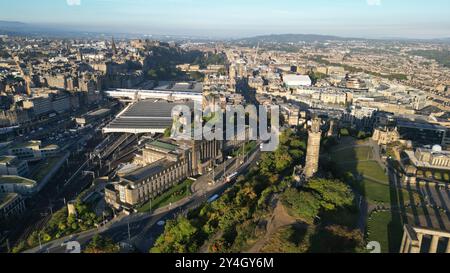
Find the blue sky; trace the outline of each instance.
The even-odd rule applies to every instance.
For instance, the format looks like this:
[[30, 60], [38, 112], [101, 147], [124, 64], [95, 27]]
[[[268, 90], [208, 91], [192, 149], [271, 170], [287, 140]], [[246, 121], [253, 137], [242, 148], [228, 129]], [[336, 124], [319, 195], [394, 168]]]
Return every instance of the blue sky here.
[[276, 0], [37, 0], [0, 0], [0, 20], [11, 20], [31, 23], [48, 24], [86, 30], [111, 31], [151, 34], [192, 35], [223, 37], [235, 37], [264, 34], [285, 33], [304, 33], [327, 34], [356, 37], [384, 38], [389, 37], [428, 38], [443, 37], [450, 37], [450, 1], [446, 0]]

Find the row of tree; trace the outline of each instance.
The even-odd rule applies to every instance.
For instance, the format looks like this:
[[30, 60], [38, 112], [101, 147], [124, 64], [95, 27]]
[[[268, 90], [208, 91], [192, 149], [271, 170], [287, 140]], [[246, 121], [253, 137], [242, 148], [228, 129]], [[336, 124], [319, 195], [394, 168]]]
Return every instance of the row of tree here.
[[26, 249], [32, 248], [37, 246], [41, 243], [45, 243], [73, 234], [91, 229], [95, 227], [102, 221], [101, 217], [98, 217], [89, 206], [78, 200], [75, 206], [76, 210], [76, 215], [68, 215], [68, 211], [66, 207], [54, 213], [49, 221], [43, 229], [34, 231], [25, 241], [21, 241], [13, 250], [13, 252], [20, 252]]
[[290, 173], [294, 165], [301, 160], [304, 153], [305, 142], [301, 140], [299, 135], [288, 129], [282, 134], [279, 149], [274, 153], [263, 154], [260, 164], [260, 168], [252, 169], [245, 177], [241, 177], [236, 185], [225, 192], [221, 198], [211, 204], [207, 203], [195, 210], [190, 212], [187, 217], [181, 217], [166, 224], [165, 232], [158, 238], [151, 252], [174, 253], [197, 252], [205, 245], [209, 245], [207, 251], [216, 252], [240, 252], [254, 236], [254, 231], [259, 220], [269, 213], [268, 206], [271, 197], [274, 193], [281, 192], [292, 182], [288, 179], [283, 179], [285, 173]]

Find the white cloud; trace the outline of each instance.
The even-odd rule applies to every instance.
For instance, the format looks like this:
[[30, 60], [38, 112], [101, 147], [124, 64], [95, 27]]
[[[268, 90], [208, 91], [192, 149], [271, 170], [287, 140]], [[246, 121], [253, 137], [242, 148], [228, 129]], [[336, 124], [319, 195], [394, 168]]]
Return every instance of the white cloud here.
[[371, 6], [381, 6], [382, 2], [381, 0], [366, 0], [368, 5]]
[[72, 6], [77, 6], [81, 5], [81, 0], [66, 0], [67, 4], [67, 5]]

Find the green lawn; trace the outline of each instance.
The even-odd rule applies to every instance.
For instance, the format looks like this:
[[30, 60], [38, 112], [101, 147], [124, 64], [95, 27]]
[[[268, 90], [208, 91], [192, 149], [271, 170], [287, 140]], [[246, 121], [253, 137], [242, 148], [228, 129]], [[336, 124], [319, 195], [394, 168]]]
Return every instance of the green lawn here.
[[[147, 212], [169, 205], [170, 203], [174, 203], [182, 199], [191, 195], [191, 186], [195, 181], [188, 179], [183, 182], [171, 188], [167, 191], [161, 195], [143, 205], [142, 207], [137, 210], [140, 212]], [[150, 205], [151, 202], [151, 207]]]
[[363, 183], [363, 187], [365, 195], [369, 202], [389, 205], [391, 202], [390, 194], [391, 190], [388, 177], [382, 167], [375, 161], [371, 160], [373, 157], [373, 150], [369, 147], [350, 147], [350, 148], [339, 150], [331, 155], [332, 159], [336, 162], [342, 173], [351, 172], [356, 175], [360, 175], [365, 176], [361, 183]]
[[362, 146], [364, 147], [351, 147], [341, 150], [337, 149], [336, 151], [331, 154], [331, 159], [338, 164], [339, 167], [342, 167], [342, 172], [347, 172], [349, 171], [356, 174], [360, 174], [365, 175], [373, 179], [381, 181], [388, 183], [388, 178], [383, 169], [377, 162], [373, 160], [373, 152], [371, 148]]
[[335, 152], [332, 153], [331, 157], [333, 161], [340, 162], [351, 162], [356, 161], [369, 160], [373, 159], [373, 152], [371, 148], [369, 147], [350, 147], [345, 149], [339, 150], [339, 149]]
[[367, 232], [368, 236], [368, 241], [375, 241], [381, 244], [382, 253], [398, 253], [400, 248], [402, 233], [403, 232], [401, 223], [398, 219], [394, 219], [393, 214], [388, 211], [386, 212], [380, 212], [372, 213], [368, 220]]
[[362, 183], [364, 184], [365, 195], [368, 201], [372, 203], [383, 204], [390, 205], [391, 201], [390, 194], [390, 186], [373, 181], [369, 179], [364, 179]]
[[335, 161], [340, 168], [342, 173], [351, 172], [356, 175], [361, 175], [366, 176], [369, 178], [377, 180], [387, 184], [389, 183], [388, 177], [382, 167], [375, 161], [365, 161], [353, 162], [339, 163], [339, 161]]
[[387, 184], [389, 183], [389, 179], [384, 170], [376, 161], [365, 161], [363, 162], [358, 162], [356, 167], [356, 171], [365, 176], [367, 176], [373, 179], [384, 182]]

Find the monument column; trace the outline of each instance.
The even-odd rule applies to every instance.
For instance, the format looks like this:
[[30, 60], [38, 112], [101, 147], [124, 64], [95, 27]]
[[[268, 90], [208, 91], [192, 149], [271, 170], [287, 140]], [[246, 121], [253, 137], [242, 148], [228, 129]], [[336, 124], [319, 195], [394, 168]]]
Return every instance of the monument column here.
[[403, 250], [402, 254], [403, 253], [409, 253], [411, 244], [411, 240], [410, 240], [409, 236], [407, 236], [405, 242], [405, 244]]
[[310, 128], [308, 136], [307, 152], [306, 159], [305, 171], [305, 175], [308, 179], [312, 177], [317, 173], [319, 166], [320, 149], [321, 141], [321, 133], [320, 126], [321, 120], [316, 118], [312, 120], [311, 128]]
[[440, 237], [435, 235], [432, 238], [430, 249], [429, 253], [437, 253], [438, 245]]
[[415, 253], [420, 253], [421, 251], [423, 240], [424, 234], [420, 233], [417, 233], [418, 241], [418, 251]]
[[417, 237], [420, 238], [416, 241], [414, 241], [412, 240], [411, 244], [411, 248], [410, 253], [420, 253], [421, 247], [421, 243], [423, 235], [418, 234]]
[[406, 244], [407, 236], [406, 232], [404, 232], [401, 245], [400, 252], [401, 253], [406, 253], [404, 252]]

